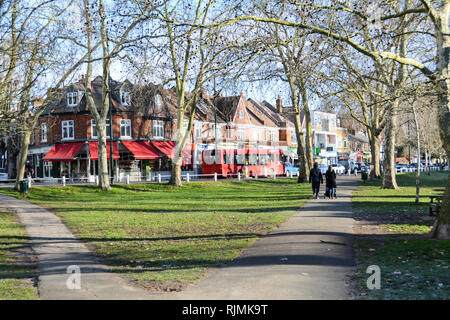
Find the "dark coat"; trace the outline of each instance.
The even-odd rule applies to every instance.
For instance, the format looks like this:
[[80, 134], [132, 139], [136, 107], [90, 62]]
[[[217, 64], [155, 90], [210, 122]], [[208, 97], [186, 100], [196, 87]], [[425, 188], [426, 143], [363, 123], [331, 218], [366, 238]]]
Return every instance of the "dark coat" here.
[[336, 188], [336, 174], [334, 170], [327, 170], [326, 174], [325, 172], [326, 183], [326, 187], [329, 188]]
[[309, 182], [315, 185], [317, 185], [323, 183], [323, 177], [321, 172], [320, 169], [316, 168], [310, 169]]

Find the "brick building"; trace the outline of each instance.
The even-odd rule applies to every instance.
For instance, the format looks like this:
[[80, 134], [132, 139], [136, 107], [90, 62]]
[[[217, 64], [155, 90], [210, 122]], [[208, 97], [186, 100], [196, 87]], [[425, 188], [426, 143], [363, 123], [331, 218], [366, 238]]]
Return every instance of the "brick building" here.
[[[166, 89], [156, 85], [134, 86], [127, 80], [123, 82], [112, 81], [112, 101], [113, 157], [116, 177], [123, 179], [126, 174], [138, 181], [142, 177], [150, 178], [153, 173], [168, 173], [175, 143], [177, 127], [176, 92], [172, 89]], [[248, 148], [252, 147], [269, 148], [279, 147], [284, 150], [287, 159], [294, 157], [290, 148], [296, 147], [294, 126], [289, 119], [266, 103], [259, 103], [251, 99], [247, 99], [241, 94], [237, 96], [225, 97], [219, 95], [209, 96], [203, 88], [197, 103], [193, 129], [184, 152], [184, 170], [191, 170], [201, 173], [201, 156], [203, 149]], [[98, 153], [96, 125], [88, 109], [85, 96], [84, 78], [58, 91], [58, 97], [46, 109], [40, 118], [31, 140], [29, 151], [29, 158], [32, 162], [38, 177], [59, 177], [80, 178], [93, 181], [98, 171]], [[102, 102], [102, 77], [98, 76], [91, 82], [95, 105], [100, 106]], [[109, 160], [110, 154], [109, 119], [107, 125], [107, 152]]]

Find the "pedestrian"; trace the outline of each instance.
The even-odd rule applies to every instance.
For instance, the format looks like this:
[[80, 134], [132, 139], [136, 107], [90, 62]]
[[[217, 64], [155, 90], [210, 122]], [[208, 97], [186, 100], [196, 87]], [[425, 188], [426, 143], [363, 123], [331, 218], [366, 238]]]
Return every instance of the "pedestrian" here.
[[319, 196], [320, 184], [323, 183], [323, 177], [321, 172], [318, 168], [318, 164], [319, 163], [315, 162], [313, 167], [310, 171], [309, 179], [309, 183], [312, 183], [313, 197], [317, 200]]
[[326, 190], [327, 190], [326, 194], [328, 195], [329, 199], [336, 198], [335, 190], [336, 188], [336, 174], [331, 165], [330, 164], [326, 173], [325, 172], [326, 184]]

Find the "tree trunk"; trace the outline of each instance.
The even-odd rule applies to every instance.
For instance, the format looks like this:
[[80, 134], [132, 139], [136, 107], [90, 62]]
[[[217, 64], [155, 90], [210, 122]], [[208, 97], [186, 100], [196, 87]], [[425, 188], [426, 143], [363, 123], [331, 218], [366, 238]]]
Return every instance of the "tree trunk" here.
[[[438, 93], [439, 100], [438, 111], [438, 121], [440, 134], [444, 149], [448, 159], [450, 156], [450, 86], [449, 67], [450, 57], [449, 58], [450, 46], [449, 22], [450, 2], [446, 1], [441, 7], [439, 11], [440, 13], [438, 21], [440, 29], [437, 33], [438, 59], [437, 68], [439, 72]], [[447, 182], [439, 215], [435, 225], [432, 230], [431, 236], [440, 239], [446, 239], [449, 237], [450, 219], [450, 175], [448, 175]]]
[[380, 142], [379, 137], [372, 137], [374, 138], [370, 139], [371, 151], [373, 170], [370, 173], [370, 178], [371, 180], [378, 179], [381, 177], [380, 164]]
[[305, 113], [305, 125], [306, 129], [305, 144], [305, 152], [306, 152], [305, 156], [307, 163], [307, 165], [306, 169], [308, 173], [311, 168], [312, 168], [313, 164], [313, 158], [312, 135], [312, 131], [311, 116], [309, 106], [308, 98], [306, 88], [302, 85], [301, 92], [302, 100], [304, 115]]
[[[106, 123], [102, 120], [97, 123], [98, 145], [98, 165], [99, 187], [103, 190], [110, 190], [111, 188], [109, 179], [108, 166], [107, 154], [106, 143]], [[110, 139], [110, 143], [112, 143], [112, 139]], [[113, 153], [109, 156], [113, 157]]]
[[[300, 119], [300, 112], [295, 113], [295, 120], [294, 122], [297, 139], [297, 153], [299, 161], [299, 172], [298, 183], [304, 183], [308, 182], [309, 178], [309, 173], [308, 162], [305, 151], [305, 139]], [[292, 100], [293, 104], [297, 102], [294, 96]], [[298, 107], [297, 110], [298, 112]]]
[[20, 181], [23, 180], [24, 176], [25, 166], [26, 163], [29, 144], [30, 143], [31, 131], [25, 131], [22, 135], [21, 141], [20, 152], [20, 156], [18, 160], [18, 162], [16, 180], [15, 184], [14, 189], [19, 190], [20, 185]]
[[176, 159], [175, 161], [175, 156], [173, 162], [172, 160], [171, 177], [169, 183], [170, 184], [177, 187], [182, 186], [181, 171], [182, 159], [180, 156], [177, 161]]
[[398, 102], [396, 99], [389, 108], [387, 116], [386, 135], [385, 133], [386, 138], [385, 151], [385, 155], [383, 163], [383, 174], [382, 189], [399, 189], [396, 180], [395, 155], [395, 140], [397, 125], [397, 106]]
[[7, 159], [8, 177], [11, 179], [16, 178], [17, 174], [17, 162], [19, 151], [19, 150], [16, 143], [16, 138], [12, 137], [8, 139], [7, 144]]

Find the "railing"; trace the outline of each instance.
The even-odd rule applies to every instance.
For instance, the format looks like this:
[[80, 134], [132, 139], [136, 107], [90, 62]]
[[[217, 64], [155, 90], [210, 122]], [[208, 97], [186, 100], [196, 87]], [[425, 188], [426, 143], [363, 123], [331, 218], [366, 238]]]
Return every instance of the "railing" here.
[[[239, 173], [233, 174], [229, 173], [226, 178], [224, 178], [219, 174], [199, 174], [191, 172], [183, 173], [181, 175], [181, 180], [188, 183], [197, 180], [212, 180], [216, 181], [220, 178], [227, 179], [235, 179], [239, 181], [244, 180], [273, 179], [283, 179], [296, 177], [300, 176], [298, 171], [294, 174], [288, 170], [284, 175], [269, 174], [267, 175], [259, 175], [256, 173], [252, 176], [246, 175]], [[53, 186], [60, 185], [64, 186], [69, 185], [77, 185], [81, 184], [86, 185], [98, 185], [98, 176], [85, 177], [69, 178], [64, 176], [57, 178], [24, 178], [29, 181], [29, 186], [35, 184]], [[114, 184], [147, 183], [162, 183], [170, 180], [171, 175], [167, 173], [163, 174], [159, 173], [153, 173], [151, 177], [132, 175], [126, 175], [114, 180]], [[429, 167], [427, 168], [421, 167], [421, 172], [436, 171], [448, 171], [450, 167], [446, 166], [441, 169], [440, 167]], [[15, 183], [15, 179], [5, 179], [0, 181], [0, 187], [6, 187], [10, 186], [10, 183]], [[416, 172], [418, 168], [403, 168], [395, 170], [397, 173]], [[356, 171], [352, 174], [348, 170], [348, 175], [353, 175], [357, 176], [360, 172]]]
[[[81, 178], [69, 178], [64, 176], [59, 178], [26, 178], [23, 180], [28, 180], [29, 186], [34, 184], [54, 186], [55, 185], [60, 185], [64, 186], [69, 185], [77, 185], [81, 184], [86, 185], [98, 185], [98, 176], [85, 177]], [[161, 183], [170, 180], [171, 174], [164, 174], [156, 173], [151, 176], [152, 177], [131, 175], [126, 175], [114, 180], [114, 184], [146, 183]], [[245, 175], [241, 173], [233, 174], [229, 173], [225, 179], [237, 179], [238, 181], [245, 180], [269, 179], [292, 178], [299, 175], [298, 170], [295, 175], [288, 170], [284, 176], [274, 174], [270, 175], [258, 175], [256, 172], [253, 176]], [[210, 174], [199, 174], [191, 172], [181, 174], [181, 179], [188, 183], [195, 180], [211, 180], [218, 181], [219, 178], [223, 178], [222, 175], [216, 173]], [[15, 183], [15, 179], [7, 179], [5, 180], [0, 180], [0, 182]], [[10, 185], [0, 183], [0, 186], [6, 187]]]

